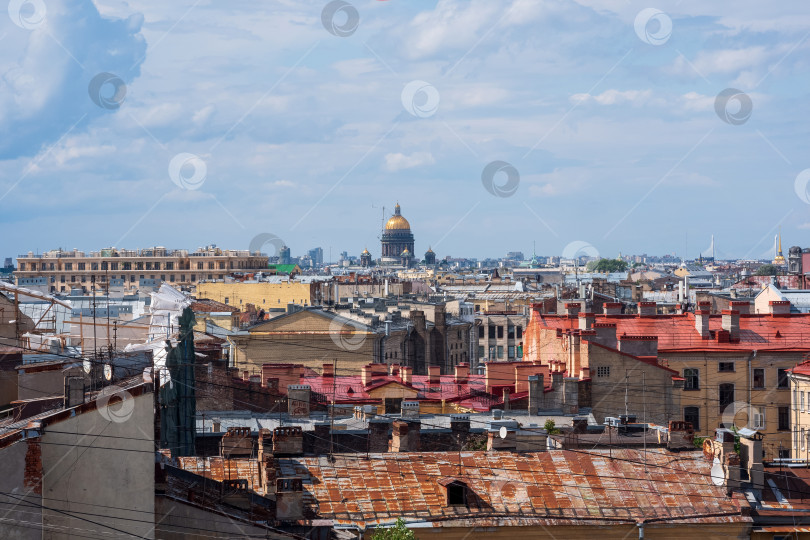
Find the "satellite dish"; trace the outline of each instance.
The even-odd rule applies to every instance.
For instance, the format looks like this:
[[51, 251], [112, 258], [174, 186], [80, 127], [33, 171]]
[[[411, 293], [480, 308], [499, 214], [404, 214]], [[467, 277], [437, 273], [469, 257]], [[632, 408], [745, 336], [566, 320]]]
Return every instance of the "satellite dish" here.
[[725, 475], [721, 464], [719, 458], [715, 457], [713, 463], [711, 470], [711, 478], [714, 485], [718, 486], [722, 486], [725, 482]]
[[507, 437], [508, 431], [506, 427], [504, 426], [502, 426], [499, 431], [499, 434], [500, 438], [504, 439]]
[[111, 380], [112, 376], [112, 368], [110, 364], [105, 364], [104, 367], [104, 377], [107, 381]]
[[87, 359], [86, 358], [83, 362], [83, 369], [85, 373], [89, 374], [91, 370], [91, 364], [89, 360]]

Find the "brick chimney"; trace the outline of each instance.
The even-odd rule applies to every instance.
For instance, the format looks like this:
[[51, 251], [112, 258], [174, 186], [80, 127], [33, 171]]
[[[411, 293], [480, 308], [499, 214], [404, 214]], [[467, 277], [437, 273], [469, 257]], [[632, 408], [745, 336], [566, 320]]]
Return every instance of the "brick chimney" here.
[[273, 455], [277, 456], [286, 455], [301, 455], [303, 452], [303, 429], [299, 426], [276, 427], [273, 431], [272, 441]]
[[618, 302], [608, 302], [603, 304], [604, 315], [610, 316], [621, 315], [622, 303]]
[[392, 438], [390, 448], [391, 452], [419, 452], [421, 449], [421, 422], [417, 420], [394, 420], [392, 428]]
[[730, 342], [738, 342], [740, 338], [740, 313], [735, 310], [728, 309], [722, 311], [722, 329], [728, 332]]
[[697, 331], [702, 339], [708, 339], [710, 336], [709, 330], [710, 312], [708, 309], [699, 309], [695, 311], [695, 327]]
[[570, 318], [575, 318], [578, 316], [581, 306], [579, 302], [570, 302], [565, 304], [566, 315]]
[[418, 401], [402, 401], [401, 406], [401, 418], [418, 418], [420, 413], [420, 405]]
[[593, 328], [596, 332], [596, 336], [593, 340], [597, 343], [612, 348], [617, 348], [616, 323], [607, 323], [599, 322], [594, 324]]
[[308, 385], [288, 385], [288, 413], [293, 417], [309, 417], [311, 397], [311, 387]]
[[322, 367], [322, 376], [325, 377], [334, 377], [334, 365], [330, 363], [324, 363]]
[[391, 364], [389, 367], [389, 375], [396, 377], [400, 375], [400, 371], [401, 367], [400, 364], [396, 363], [397, 364]]
[[641, 317], [647, 317], [656, 315], [657, 311], [656, 302], [648, 302], [644, 301], [638, 303], [638, 315]]
[[293, 521], [303, 519], [303, 487], [301, 478], [291, 478], [284, 477], [276, 479], [276, 518], [281, 521]]
[[544, 374], [538, 374], [528, 377], [529, 388], [528, 407], [528, 411], [530, 415], [534, 415], [538, 414], [538, 410], [543, 406], [544, 390]]
[[400, 375], [401, 381], [405, 384], [412, 384], [412, 376], [413, 368], [408, 366], [402, 366], [401, 369], [401, 377]]
[[467, 414], [450, 414], [450, 427], [454, 443], [454, 447], [460, 447], [465, 443], [469, 435], [470, 429], [470, 416]]
[[388, 445], [389, 431], [391, 427], [391, 423], [390, 419], [377, 417], [372, 419], [368, 423], [369, 451], [377, 453], [388, 451]]
[[441, 368], [438, 366], [429, 366], [428, 368], [429, 384], [440, 384], [441, 380], [440, 378], [441, 372]]
[[455, 366], [455, 384], [466, 384], [468, 380], [469, 372], [469, 363], [460, 363]]
[[636, 336], [622, 335], [618, 341], [618, 347], [619, 351], [636, 356], [657, 356], [658, 352], [658, 336]]
[[584, 330], [590, 330], [594, 323], [595, 319], [595, 315], [590, 312], [580, 312], [578, 318], [579, 316], [579, 329]]
[[769, 313], [774, 316], [784, 316], [790, 314], [791, 305], [789, 301], [769, 301]]
[[510, 389], [508, 388], [503, 388], [502, 393], [504, 410], [510, 410]]
[[744, 315], [750, 314], [750, 310], [751, 304], [749, 301], [730, 301], [730, 309], [733, 310], [738, 311], [741, 315], [746, 314]]

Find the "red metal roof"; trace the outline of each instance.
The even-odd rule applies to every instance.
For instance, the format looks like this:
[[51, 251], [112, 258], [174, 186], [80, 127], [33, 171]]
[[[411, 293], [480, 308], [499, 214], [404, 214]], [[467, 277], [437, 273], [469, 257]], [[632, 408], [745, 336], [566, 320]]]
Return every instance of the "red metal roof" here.
[[[646, 451], [648, 465], [645, 473], [643, 452], [626, 449], [614, 449], [610, 458], [608, 451], [580, 452], [561, 450], [532, 453], [491, 452], [399, 453], [362, 455], [348, 454], [335, 455], [332, 462], [328, 456], [282, 459], [278, 461], [279, 475], [303, 477], [306, 504], [324, 518], [334, 519], [337, 523], [364, 527], [390, 523], [402, 516], [406, 522], [426, 521], [435, 526], [557, 525], [634, 523], [643, 520], [689, 523], [746, 523], [752, 520], [741, 511], [748, 504], [741, 495], [727, 496], [725, 487], [713, 485], [710, 478], [711, 465], [701, 456], [682, 453], [676, 456], [662, 451]], [[468, 487], [467, 506], [448, 506], [442, 481], [462, 480]]]

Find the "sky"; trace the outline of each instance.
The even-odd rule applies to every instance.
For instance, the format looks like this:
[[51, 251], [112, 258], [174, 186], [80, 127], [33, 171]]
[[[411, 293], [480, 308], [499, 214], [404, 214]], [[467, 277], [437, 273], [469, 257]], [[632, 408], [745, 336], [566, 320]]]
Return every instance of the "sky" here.
[[[342, 250], [357, 256], [365, 246], [378, 258], [380, 226], [398, 201], [415, 234], [417, 255], [432, 247], [439, 257], [502, 257], [509, 251], [547, 255], [673, 254], [696, 258], [714, 236], [717, 256], [750, 258], [771, 257], [774, 235], [781, 230], [784, 247], [810, 244], [810, 155], [807, 151], [810, 111], [810, 7], [805, 0], [761, 1], [506, 0], [160, 1], [152, 0], [11, 0], [0, 20], [0, 258], [53, 249], [145, 248], [154, 245], [192, 250], [208, 244], [245, 250], [275, 235], [297, 256], [318, 245], [335, 261]], [[271, 241], [261, 248], [272, 256], [276, 248]]]

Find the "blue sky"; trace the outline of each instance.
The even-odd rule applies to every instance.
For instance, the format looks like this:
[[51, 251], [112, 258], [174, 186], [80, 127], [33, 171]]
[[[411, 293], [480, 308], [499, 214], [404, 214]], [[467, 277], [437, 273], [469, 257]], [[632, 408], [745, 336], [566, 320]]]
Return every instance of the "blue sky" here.
[[[359, 0], [339, 5], [324, 1], [149, 1], [11, 0], [8, 17], [0, 13], [0, 116], [4, 134], [0, 141], [0, 257], [50, 249], [163, 246], [192, 249], [210, 243], [245, 250], [259, 233], [275, 233], [299, 255], [316, 246], [357, 255], [366, 245], [376, 258], [383, 208], [390, 215], [397, 200], [412, 225], [418, 254], [432, 245], [438, 256], [499, 257], [510, 251], [558, 255], [574, 242], [588, 243], [603, 256], [647, 252], [697, 256], [715, 234], [717, 249], [728, 257], [766, 257], [780, 228], [786, 245], [805, 245], [810, 223], [807, 184], [808, 154], [810, 11], [804, 0], [776, 2], [638, 2], [626, 0], [543, 1], [539, 0]], [[520, 175], [515, 193], [484, 189], [481, 172], [493, 161], [506, 162]], [[721, 108], [734, 122], [724, 121], [716, 109], [717, 95], [731, 87], [744, 94]], [[105, 72], [96, 102], [89, 95], [90, 82]], [[326, 29], [322, 13], [330, 5], [337, 34]], [[503, 171], [493, 178], [496, 189], [507, 181]]]

